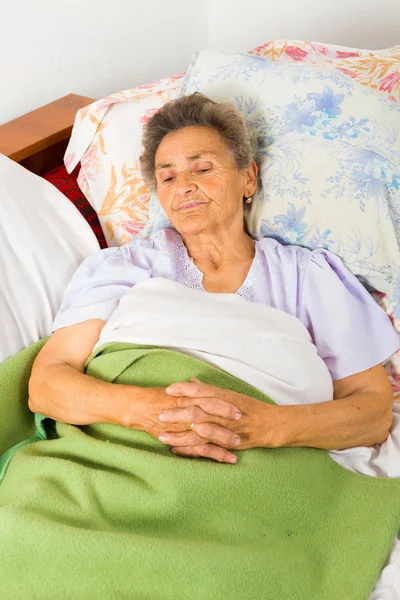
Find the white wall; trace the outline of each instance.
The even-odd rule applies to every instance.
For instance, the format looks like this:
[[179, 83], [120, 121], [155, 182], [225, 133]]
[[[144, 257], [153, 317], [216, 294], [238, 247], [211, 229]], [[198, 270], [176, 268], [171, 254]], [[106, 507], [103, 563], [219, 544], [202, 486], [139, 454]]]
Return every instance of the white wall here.
[[125, 89], [185, 70], [194, 51], [207, 45], [207, 20], [206, 3], [199, 2], [199, 8], [191, 17], [188, 10], [189, 0], [0, 0], [0, 124], [69, 93], [74, 93], [99, 98], [119, 90]]
[[71, 92], [96, 98], [185, 70], [194, 51], [208, 46], [245, 51], [272, 39], [304, 39], [374, 49], [400, 44], [400, 0], [35, 0], [0, 0], [0, 124]]
[[400, 44], [400, 0], [215, 0], [210, 0], [208, 12], [209, 28], [209, 46], [224, 48], [231, 50], [247, 51], [272, 39], [286, 39], [316, 41], [353, 47], [372, 49], [378, 49]]

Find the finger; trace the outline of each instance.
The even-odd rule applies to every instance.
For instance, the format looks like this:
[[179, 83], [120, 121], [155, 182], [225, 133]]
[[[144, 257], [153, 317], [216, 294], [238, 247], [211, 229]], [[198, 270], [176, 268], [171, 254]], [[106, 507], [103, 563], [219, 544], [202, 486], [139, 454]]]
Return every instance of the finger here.
[[[203, 401], [196, 403], [210, 414], [215, 414], [227, 418], [233, 418], [240, 419], [241, 415], [240, 410], [234, 405], [219, 398], [220, 394], [227, 394], [226, 390], [218, 387], [200, 382], [192, 377], [191, 383], [183, 382], [174, 384], [166, 388], [166, 392], [170, 395], [183, 399], [187, 399], [182, 407], [188, 406], [189, 398], [197, 399], [206, 399], [211, 411], [204, 408]], [[217, 412], [214, 412], [214, 407]]]
[[191, 431], [177, 433], [171, 432], [164, 432], [159, 437], [160, 441], [171, 446], [198, 446], [204, 444], [205, 440], [225, 448], [235, 448], [239, 446], [241, 442], [240, 437], [232, 432], [228, 429], [208, 423], [199, 425], [194, 425]]
[[171, 385], [166, 388], [166, 393], [173, 396], [203, 397], [206, 396], [210, 397], [214, 396], [214, 392], [218, 389], [214, 386], [202, 383], [202, 382], [192, 382], [182, 382], [176, 383]]
[[172, 453], [185, 457], [189, 457], [208, 458], [216, 461], [222, 463], [235, 464], [237, 461], [237, 457], [225, 449], [213, 444], [208, 444], [195, 447], [177, 447], [172, 448]]
[[160, 421], [168, 423], [176, 423], [187, 424], [207, 422], [210, 418], [210, 416], [197, 406], [194, 405], [187, 408], [183, 408], [164, 410], [158, 417]]
[[241, 442], [241, 438], [237, 434], [226, 428], [209, 422], [201, 424], [194, 424], [192, 430], [202, 438], [209, 441], [209, 442], [225, 448], [234, 448], [239, 446]]
[[178, 433], [166, 432], [161, 434], [158, 439], [164, 444], [171, 446], [181, 446], [192, 447], [202, 445], [204, 444], [204, 439], [199, 435], [192, 430]]
[[[241, 412], [234, 405], [214, 397], [210, 398], [192, 398], [183, 396], [176, 398], [177, 409], [164, 410], [159, 417], [159, 420], [169, 422], [184, 422], [188, 423], [197, 422], [203, 422], [208, 419], [203, 415], [212, 415], [218, 417], [237, 420], [241, 419]], [[196, 419], [196, 409], [201, 410], [203, 414], [198, 416], [199, 420]], [[180, 419], [188, 418], [184, 421]]]

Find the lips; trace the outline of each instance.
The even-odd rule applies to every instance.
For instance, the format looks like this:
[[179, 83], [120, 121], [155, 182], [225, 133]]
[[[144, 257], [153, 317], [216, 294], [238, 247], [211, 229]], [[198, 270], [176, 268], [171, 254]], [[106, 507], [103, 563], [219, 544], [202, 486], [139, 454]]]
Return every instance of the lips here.
[[194, 208], [200, 205], [205, 204], [205, 202], [198, 201], [196, 202], [192, 202], [181, 205], [178, 210], [185, 210], [189, 209]]

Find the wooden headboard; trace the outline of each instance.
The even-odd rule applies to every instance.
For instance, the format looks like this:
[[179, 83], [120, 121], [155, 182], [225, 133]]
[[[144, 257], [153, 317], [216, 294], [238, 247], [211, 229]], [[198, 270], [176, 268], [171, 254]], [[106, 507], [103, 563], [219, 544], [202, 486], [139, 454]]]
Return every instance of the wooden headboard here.
[[94, 99], [74, 94], [70, 94], [64, 97], [0, 126], [0, 153], [5, 155], [22, 165], [32, 172], [41, 175], [63, 163], [63, 158], [71, 133], [76, 112], [94, 101]]

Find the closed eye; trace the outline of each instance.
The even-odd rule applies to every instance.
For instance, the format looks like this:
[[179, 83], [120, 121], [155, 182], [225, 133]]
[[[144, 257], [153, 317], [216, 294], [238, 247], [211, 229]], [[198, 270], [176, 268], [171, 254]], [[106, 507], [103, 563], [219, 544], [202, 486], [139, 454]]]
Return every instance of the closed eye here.
[[203, 173], [207, 172], [211, 170], [210, 168], [207, 168], [203, 169], [198, 169], [197, 172], [199, 173]]

